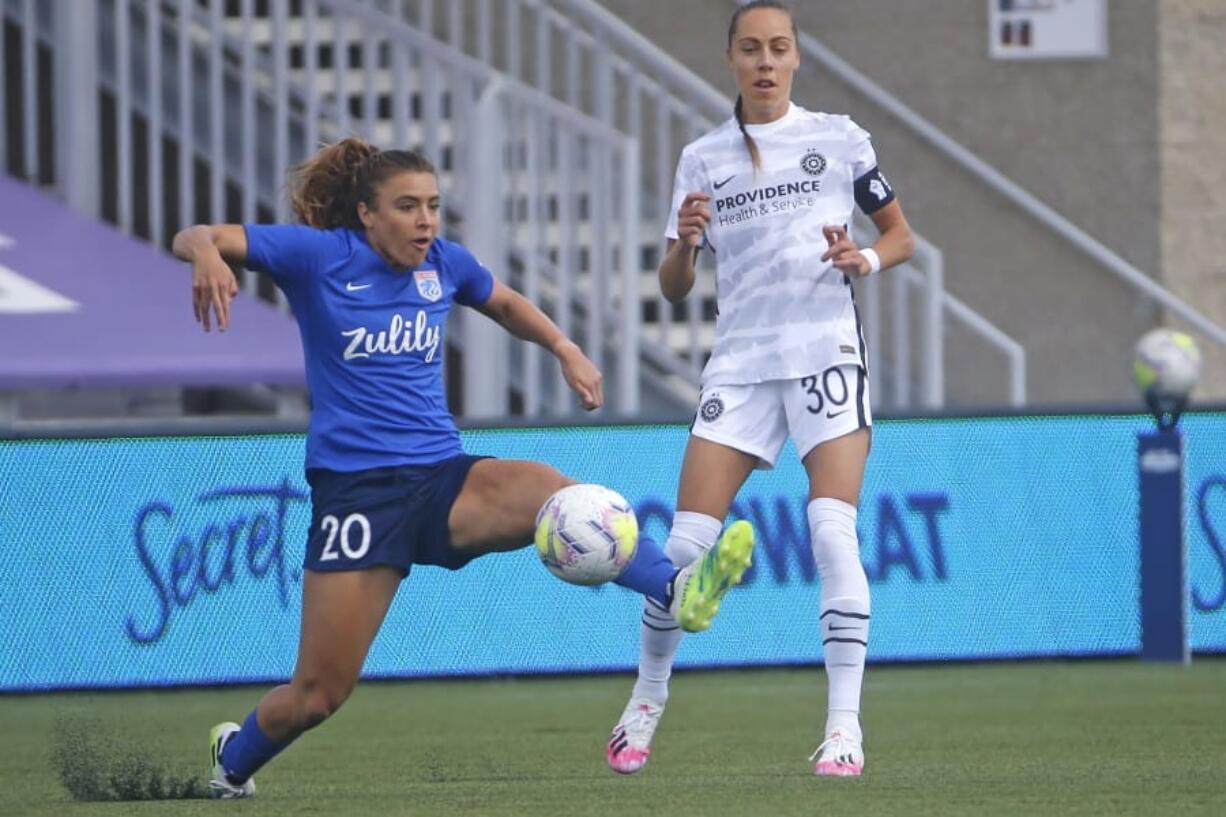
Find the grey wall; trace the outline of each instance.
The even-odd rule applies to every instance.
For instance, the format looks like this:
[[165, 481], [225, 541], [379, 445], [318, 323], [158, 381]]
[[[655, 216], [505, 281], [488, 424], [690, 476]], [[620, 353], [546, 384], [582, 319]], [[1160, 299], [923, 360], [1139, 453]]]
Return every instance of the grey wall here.
[[[1162, 60], [1161, 121], [1163, 176], [1162, 239], [1165, 280], [1173, 291], [1189, 300], [1220, 325], [1226, 325], [1226, 89], [1226, 3], [1221, 0], [1164, 0], [1160, 32]], [[1201, 381], [1195, 396], [1204, 399], [1226, 400], [1226, 352], [1202, 343], [1204, 358]]]
[[954, 138], [1143, 270], [1156, 272], [1160, 259], [1158, 214], [1160, 205], [1157, 93], [1159, 88], [1157, 6], [1152, 0], [1111, 0], [1108, 18], [1110, 57], [1096, 60], [1001, 61], [988, 58], [987, 28], [988, 3], [984, 0], [857, 0], [853, 3], [801, 0], [795, 4], [798, 23]]
[[[1158, 68], [1156, 10], [1151, 0], [1111, 0], [1109, 59], [1034, 63], [991, 61], [987, 55], [987, 3], [982, 0], [859, 0], [848, 2], [794, 2], [798, 23], [932, 122], [1148, 274], [1159, 274], [1161, 181], [1158, 142]], [[797, 79], [793, 97], [807, 108], [847, 113], [873, 132], [883, 170], [889, 175], [914, 226], [946, 252], [948, 289], [1023, 343], [1029, 355], [1029, 400], [1038, 405], [1133, 400], [1129, 368], [1132, 342], [1155, 321], [1156, 310], [1116, 278], [919, 140], [880, 109], [810, 63]], [[605, 5], [723, 91], [735, 94], [723, 57], [731, 0], [605, 0]], [[1003, 402], [1004, 358], [962, 330], [951, 328], [946, 362], [951, 404]]]

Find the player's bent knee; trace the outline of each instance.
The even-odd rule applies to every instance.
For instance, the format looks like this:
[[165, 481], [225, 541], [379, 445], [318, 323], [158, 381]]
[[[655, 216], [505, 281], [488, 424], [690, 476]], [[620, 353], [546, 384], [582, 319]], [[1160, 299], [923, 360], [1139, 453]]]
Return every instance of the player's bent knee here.
[[856, 526], [857, 513], [855, 507], [841, 500], [830, 498], [819, 498], [811, 501], [807, 509], [814, 553], [820, 570], [822, 563], [828, 560], [831, 552], [845, 549], [858, 550], [858, 540]]
[[485, 469], [480, 468], [481, 463], [473, 467], [472, 475], [466, 483], [462, 498], [472, 503], [478, 503], [483, 507], [499, 504], [509, 496], [517, 497], [520, 502], [539, 497], [538, 508], [551, 495], [562, 488], [576, 482], [552, 466], [534, 461], [491, 461], [492, 467]]
[[815, 546], [823, 548], [830, 547], [844, 546], [850, 544], [858, 544], [858, 538], [854, 522], [835, 519], [827, 519], [821, 521], [811, 529]]
[[551, 466], [543, 464], [537, 464], [538, 472], [536, 476], [537, 481], [546, 497], [550, 496], [560, 489], [576, 482]]
[[812, 550], [818, 574], [823, 583], [823, 591], [837, 589], [840, 595], [848, 594], [867, 599], [868, 593], [867, 578], [859, 554], [859, 544], [856, 529], [857, 513], [855, 507], [841, 500], [830, 498], [819, 498], [811, 501], [808, 507], [808, 519], [810, 526]]
[[674, 515], [673, 522], [665, 547], [665, 552], [673, 563], [679, 567], [687, 566], [698, 559], [715, 544], [723, 527], [721, 519], [702, 513], [678, 510]]
[[563, 488], [576, 482], [553, 467], [542, 463], [531, 463], [522, 474], [522, 484], [528, 492], [520, 496], [524, 509], [535, 519], [536, 513], [552, 495]]
[[814, 536], [832, 535], [836, 536], [849, 534], [856, 537], [856, 523], [858, 515], [856, 507], [844, 500], [828, 497], [820, 497], [810, 501], [806, 510], [811, 530]]

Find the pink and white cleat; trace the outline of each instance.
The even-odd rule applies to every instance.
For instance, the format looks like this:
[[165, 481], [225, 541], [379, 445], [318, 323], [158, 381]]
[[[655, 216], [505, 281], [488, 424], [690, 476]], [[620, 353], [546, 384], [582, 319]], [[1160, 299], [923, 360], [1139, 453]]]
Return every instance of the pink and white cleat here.
[[814, 773], [818, 776], [860, 776], [866, 763], [860, 739], [836, 727], [810, 757], [811, 762], [815, 760]]
[[615, 727], [606, 748], [606, 758], [611, 769], [620, 774], [632, 774], [642, 769], [646, 764], [651, 752], [651, 741], [663, 712], [663, 705], [646, 698], [632, 698], [628, 703], [618, 723]]

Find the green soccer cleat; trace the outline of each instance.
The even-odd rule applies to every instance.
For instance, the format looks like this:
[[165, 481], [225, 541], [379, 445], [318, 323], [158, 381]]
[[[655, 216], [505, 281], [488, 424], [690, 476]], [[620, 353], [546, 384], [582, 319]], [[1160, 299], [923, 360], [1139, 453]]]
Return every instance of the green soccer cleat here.
[[726, 528], [716, 544], [698, 560], [678, 572], [673, 584], [674, 592], [669, 611], [684, 631], [699, 632], [708, 629], [719, 609], [722, 599], [729, 589], [740, 582], [744, 573], [752, 563], [751, 555], [755, 539], [753, 528], [747, 521], [739, 520]]
[[231, 722], [223, 722], [213, 727], [210, 733], [210, 756], [212, 776], [209, 783], [210, 793], [213, 798], [225, 799], [246, 798], [253, 797], [255, 793], [254, 779], [249, 779], [237, 784], [231, 781], [221, 763], [221, 755], [225, 746], [240, 730], [239, 724]]

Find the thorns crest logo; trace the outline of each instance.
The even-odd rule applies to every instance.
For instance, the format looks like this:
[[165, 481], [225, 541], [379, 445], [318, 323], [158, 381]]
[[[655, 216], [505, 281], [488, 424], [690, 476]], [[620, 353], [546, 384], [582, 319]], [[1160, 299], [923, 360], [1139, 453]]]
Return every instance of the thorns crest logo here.
[[801, 169], [806, 173], [812, 176], [819, 176], [827, 169], [827, 160], [824, 155], [816, 150], [810, 149], [802, 158], [800, 164]]

